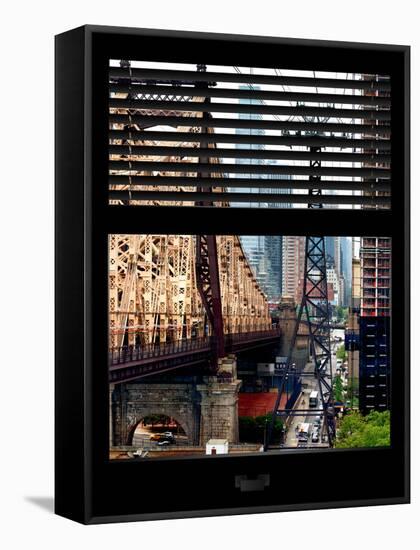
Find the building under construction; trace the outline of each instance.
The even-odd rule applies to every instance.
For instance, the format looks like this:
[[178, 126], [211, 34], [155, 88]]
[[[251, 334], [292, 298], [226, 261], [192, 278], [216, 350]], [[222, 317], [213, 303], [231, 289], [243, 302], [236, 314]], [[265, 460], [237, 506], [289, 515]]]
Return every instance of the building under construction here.
[[391, 291], [390, 287], [391, 265], [391, 239], [381, 237], [362, 237], [361, 242], [360, 257], [361, 279], [360, 325], [359, 374], [359, 407], [362, 413], [366, 414], [373, 410], [385, 410], [390, 408], [389, 384], [390, 380], [390, 307]]
[[[367, 414], [372, 410], [386, 410], [390, 408], [390, 333], [391, 295], [391, 239], [384, 237], [362, 237], [360, 251], [361, 296], [360, 307], [360, 324], [359, 375], [359, 408], [363, 414]], [[362, 163], [366, 168], [379, 169], [385, 165], [375, 156], [377, 150], [373, 148], [364, 151], [372, 154], [372, 160]], [[389, 91], [384, 90], [364, 91], [364, 95], [379, 97], [386, 99], [390, 97]], [[387, 193], [380, 191], [366, 191], [362, 193], [367, 196], [382, 196]], [[362, 205], [364, 209], [377, 208], [371, 205]], [[377, 77], [380, 82], [386, 81], [388, 77]], [[367, 139], [374, 134], [366, 134]], [[381, 125], [381, 121], [377, 121], [377, 125]]]

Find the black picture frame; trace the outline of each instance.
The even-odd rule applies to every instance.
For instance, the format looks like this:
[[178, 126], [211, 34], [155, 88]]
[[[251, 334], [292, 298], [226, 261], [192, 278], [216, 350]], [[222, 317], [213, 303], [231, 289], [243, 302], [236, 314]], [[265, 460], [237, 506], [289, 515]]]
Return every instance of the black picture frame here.
[[[56, 266], [55, 479], [55, 513], [85, 524], [310, 509], [404, 503], [409, 503], [409, 210], [409, 74], [410, 50], [408, 46], [385, 45], [96, 26], [84, 26], [56, 36], [56, 236]], [[353, 235], [356, 227], [358, 235], [392, 236], [393, 310], [392, 353], [399, 361], [392, 374], [392, 441], [391, 448], [343, 449], [275, 455], [182, 459], [150, 461], [108, 461], [108, 457], [107, 286], [107, 236], [111, 233], [146, 233], [151, 232], [236, 234]], [[384, 211], [308, 210], [303, 217], [299, 212], [255, 209], [250, 220], [247, 209], [220, 209], [216, 217], [209, 208], [184, 207], [181, 217], [176, 207], [110, 207], [107, 203], [107, 60], [143, 57], [152, 61], [198, 62], [202, 54], [213, 64], [252, 65], [263, 58], [266, 67], [281, 57], [283, 68], [365, 72], [390, 74], [393, 88], [391, 119], [393, 142], [392, 156], [393, 176], [392, 209]], [[268, 474], [269, 484], [259, 491], [242, 491], [237, 475], [252, 480]], [[304, 482], [309, 472], [318, 472], [313, 484]], [[346, 484], [334, 483], [345, 470]]]

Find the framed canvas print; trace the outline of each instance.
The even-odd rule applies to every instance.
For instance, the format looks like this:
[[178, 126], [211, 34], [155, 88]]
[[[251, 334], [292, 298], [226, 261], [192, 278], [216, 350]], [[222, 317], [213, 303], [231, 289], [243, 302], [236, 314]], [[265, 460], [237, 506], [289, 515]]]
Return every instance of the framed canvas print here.
[[86, 26], [56, 36], [56, 513], [83, 523], [96, 523], [409, 502], [409, 47], [126, 28]]

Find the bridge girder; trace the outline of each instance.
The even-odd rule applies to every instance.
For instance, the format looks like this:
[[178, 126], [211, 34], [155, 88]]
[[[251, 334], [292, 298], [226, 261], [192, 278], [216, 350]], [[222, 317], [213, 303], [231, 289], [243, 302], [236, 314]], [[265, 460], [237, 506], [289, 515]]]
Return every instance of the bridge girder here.
[[217, 255], [216, 235], [196, 235], [195, 259], [197, 286], [204, 307], [215, 337], [216, 343], [216, 351], [213, 364], [213, 370], [217, 370], [217, 359], [225, 356], [225, 352], [223, 322], [220, 285], [219, 269]]
[[[146, 345], [201, 337], [214, 334], [211, 322], [206, 326], [206, 311], [198, 287], [195, 265], [197, 236], [187, 235], [110, 235], [109, 240], [109, 311], [110, 347], [116, 349], [125, 345]], [[267, 299], [259, 286], [247, 261], [238, 236], [215, 236], [224, 334], [270, 330], [271, 322]]]
[[[168, 147], [175, 147], [183, 144], [183, 134], [198, 134], [202, 132], [202, 126], [203, 118], [209, 114], [204, 112], [153, 110], [138, 110], [135, 114], [150, 115], [152, 122], [153, 116], [168, 117], [177, 116], [191, 119], [191, 126], [176, 126], [176, 131], [179, 135], [179, 140], [167, 142]], [[177, 175], [185, 178], [185, 186], [174, 186], [168, 185], [162, 186], [129, 184], [109, 187], [113, 190], [115, 189], [133, 191], [151, 191], [159, 189], [161, 191], [194, 191], [198, 189], [194, 182], [195, 177], [190, 177], [192, 173], [185, 172]], [[170, 162], [180, 160], [175, 156], [137, 155], [129, 149], [131, 161], [143, 161]], [[147, 131], [144, 131], [144, 139], [139, 140], [137, 134], [136, 139], [113, 140], [114, 145], [159, 145], [160, 141], [148, 139]], [[151, 205], [162, 204], [174, 206], [188, 205], [193, 206], [194, 201], [170, 201], [140, 200], [130, 200], [130, 205]], [[130, 129], [146, 130], [133, 123], [127, 127], [120, 123], [111, 123], [110, 130], [126, 130], [130, 133]], [[130, 109], [110, 109], [111, 114], [128, 114], [130, 120]], [[161, 176], [174, 176], [174, 172], [161, 170], [155, 173]], [[183, 162], [197, 163], [201, 160], [197, 157], [183, 158]], [[109, 161], [120, 160], [124, 157], [119, 154], [109, 155]], [[126, 93], [116, 93], [111, 97], [125, 99], [130, 95]], [[196, 102], [204, 102], [204, 97], [191, 97], [189, 101]], [[212, 173], [209, 169], [209, 177], [221, 178], [224, 174], [218, 173]], [[196, 143], [188, 141], [188, 145], [192, 147], [200, 147], [201, 143], [198, 139]], [[118, 174], [130, 177], [131, 172], [128, 170], [124, 172], [119, 170]], [[219, 164], [220, 158], [211, 158], [210, 164]], [[109, 204], [123, 204], [122, 200], [111, 200]], [[142, 171], [139, 175], [148, 176], [152, 175], [150, 171]], [[213, 191], [224, 191], [223, 187], [215, 187]], [[209, 127], [206, 132], [214, 134], [214, 129]], [[150, 128], [155, 127], [151, 122]], [[216, 146], [211, 143], [210, 148]]]
[[[117, 348], [125, 345], [164, 343], [170, 340], [205, 336], [205, 331], [217, 337], [217, 358], [224, 355], [223, 332], [233, 333], [264, 330], [272, 327], [267, 302], [255, 279], [251, 269], [247, 262], [238, 237], [230, 236], [205, 236], [205, 248], [199, 243], [203, 236], [146, 235], [140, 236], [115, 235], [110, 237], [110, 347]], [[182, 144], [185, 133], [214, 133], [214, 128], [205, 126], [205, 120], [212, 116], [208, 111], [208, 100], [201, 96], [187, 98], [190, 102], [203, 102], [203, 111], [179, 112], [152, 110], [141, 110], [140, 115], [181, 116], [191, 119], [191, 126], [175, 127], [180, 139], [166, 144], [172, 146]], [[130, 109], [110, 109], [111, 114], [128, 114], [129, 126], [114, 122], [110, 126], [110, 130], [124, 130], [129, 132], [128, 139], [112, 141], [116, 145], [129, 145], [129, 160], [177, 161], [175, 156], [134, 155], [130, 145], [154, 145], [160, 142], [148, 139], [147, 131], [143, 132], [144, 140], [131, 139], [130, 129], [142, 130], [131, 121]], [[181, 255], [184, 268], [182, 274], [163, 265], [183, 246]], [[118, 188], [122, 190], [156, 190], [156, 186], [132, 184], [128, 169], [125, 174], [129, 179], [129, 184]], [[160, 266], [142, 250], [148, 246], [157, 247], [162, 260]], [[112, 92], [112, 98], [129, 98], [133, 93], [129, 77], [124, 82], [128, 88], [121, 92]], [[184, 192], [198, 190], [190, 173], [186, 172], [180, 176], [185, 178]], [[211, 165], [221, 163], [219, 158], [207, 159], [203, 161], [208, 163], [207, 177], [221, 178], [223, 174], [211, 172]], [[137, 259], [140, 264], [144, 262], [147, 267], [144, 271], [138, 269], [136, 276], [131, 264]], [[180, 186], [160, 185], [158, 190], [167, 191], [180, 190]], [[129, 199], [130, 204], [155, 205], [157, 201], [138, 201]], [[207, 262], [207, 267], [202, 263], [206, 251], [208, 258], [217, 256], [217, 261]], [[203, 160], [198, 157], [182, 159], [193, 164]], [[174, 176], [172, 171], [158, 171], [161, 176]], [[174, 206], [181, 205], [180, 201], [168, 201], [163, 204]], [[198, 140], [188, 145], [197, 148], [204, 145]], [[120, 160], [123, 156], [110, 154], [110, 160]], [[205, 312], [211, 327], [205, 328]], [[199, 65], [197, 71], [205, 71], [205, 66]], [[141, 175], [148, 176], [150, 172], [143, 171]], [[224, 191], [223, 187], [217, 188], [213, 191]], [[116, 205], [123, 201], [110, 201]], [[193, 265], [198, 260], [196, 271]], [[206, 144], [211, 148], [215, 144]]]

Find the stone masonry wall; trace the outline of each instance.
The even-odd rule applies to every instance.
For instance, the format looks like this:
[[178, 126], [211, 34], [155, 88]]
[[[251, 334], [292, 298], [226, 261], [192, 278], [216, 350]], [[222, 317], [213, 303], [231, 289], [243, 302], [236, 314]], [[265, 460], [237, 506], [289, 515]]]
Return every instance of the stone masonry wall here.
[[130, 444], [136, 426], [146, 415], [161, 414], [174, 418], [184, 429], [190, 444], [197, 444], [199, 435], [198, 427], [199, 411], [197, 407], [197, 393], [193, 384], [149, 384], [127, 383], [119, 385], [113, 393], [113, 412], [114, 416], [113, 429], [113, 445], [125, 445]]
[[211, 377], [207, 384], [198, 385], [197, 389], [201, 396], [200, 444], [203, 445], [210, 439], [215, 438], [227, 439], [230, 443], [239, 443], [238, 414], [238, 393], [241, 382], [237, 379], [229, 383], [219, 383], [215, 377]]
[[110, 446], [130, 445], [136, 426], [146, 416], [154, 414], [162, 414], [174, 418], [184, 429], [190, 445], [204, 445], [210, 438], [220, 438], [227, 439], [231, 443], [238, 443], [239, 439], [238, 418], [238, 394], [241, 381], [236, 378], [236, 361], [234, 357], [223, 358], [220, 366], [222, 375], [218, 377], [210, 377], [201, 384], [168, 384], [128, 383], [117, 385], [110, 393], [110, 397], [112, 412], [112, 419], [110, 423]]

